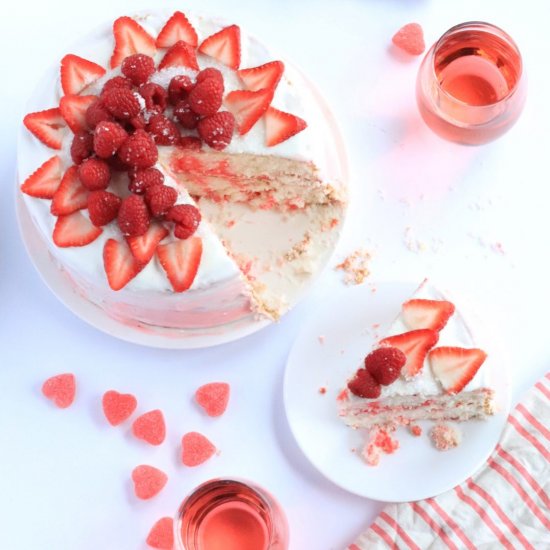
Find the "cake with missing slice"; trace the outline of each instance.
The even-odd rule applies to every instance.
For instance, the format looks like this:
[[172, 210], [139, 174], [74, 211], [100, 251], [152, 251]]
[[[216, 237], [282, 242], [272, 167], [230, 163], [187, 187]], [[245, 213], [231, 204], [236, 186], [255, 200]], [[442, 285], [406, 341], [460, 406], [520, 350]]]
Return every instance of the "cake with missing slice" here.
[[20, 140], [18, 164], [24, 206], [69, 286], [115, 318], [130, 324], [175, 328], [215, 327], [245, 319], [252, 314], [277, 319], [288, 310], [327, 261], [338, 238], [347, 200], [329, 120], [310, 85], [299, 73], [236, 25], [179, 11], [120, 18], [86, 38], [45, 77], [31, 100]]
[[338, 397], [338, 413], [342, 420], [351, 428], [367, 428], [370, 436], [364, 452], [367, 463], [377, 463], [379, 451], [392, 452], [397, 448], [397, 443], [390, 434], [400, 425], [414, 426], [417, 421], [425, 420], [462, 422], [474, 419], [484, 419], [495, 413], [494, 392], [490, 384], [486, 365], [487, 353], [477, 346], [473, 335], [460, 311], [438, 290], [426, 280], [406, 302], [384, 338], [380, 339]]

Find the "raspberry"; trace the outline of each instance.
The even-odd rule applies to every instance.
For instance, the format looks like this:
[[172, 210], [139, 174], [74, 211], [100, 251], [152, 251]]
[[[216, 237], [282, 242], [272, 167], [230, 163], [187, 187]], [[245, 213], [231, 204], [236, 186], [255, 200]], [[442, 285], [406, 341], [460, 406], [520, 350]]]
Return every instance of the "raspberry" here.
[[176, 202], [178, 194], [174, 188], [164, 185], [156, 185], [146, 190], [145, 199], [149, 207], [151, 214], [156, 217], [160, 217], [167, 213], [167, 212]]
[[222, 111], [198, 121], [198, 132], [201, 138], [213, 149], [220, 150], [224, 149], [231, 141], [235, 125], [235, 118], [230, 112]]
[[149, 187], [158, 186], [164, 184], [164, 175], [157, 168], [149, 168], [141, 170], [136, 170], [130, 173], [130, 177], [129, 190], [136, 194], [144, 194]]
[[88, 158], [82, 162], [78, 169], [78, 175], [81, 182], [88, 190], [93, 191], [104, 189], [106, 189], [109, 184], [111, 176], [110, 169], [105, 161], [95, 158]]
[[378, 398], [381, 393], [381, 386], [374, 378], [366, 368], [360, 368], [357, 372], [352, 380], [348, 384], [348, 388], [354, 395], [365, 398]]
[[125, 88], [114, 88], [103, 94], [103, 102], [106, 108], [116, 119], [123, 120], [129, 120], [138, 115], [141, 109], [140, 104], [134, 92]]
[[123, 88], [131, 90], [133, 86], [132, 82], [130, 79], [123, 76], [116, 76], [107, 81], [102, 88], [101, 95], [113, 89], [118, 88]]
[[196, 128], [199, 120], [199, 117], [192, 111], [189, 102], [186, 98], [179, 101], [175, 107], [173, 113], [176, 118], [184, 128], [188, 129], [192, 129]]
[[194, 206], [190, 204], [182, 204], [171, 207], [166, 216], [166, 220], [174, 222], [176, 225], [174, 232], [174, 234], [177, 238], [184, 239], [188, 238], [194, 234], [198, 227], [201, 221], [201, 215], [199, 210]]
[[162, 114], [158, 114], [151, 117], [147, 126], [147, 130], [151, 135], [156, 143], [162, 145], [170, 145], [178, 143], [181, 137], [178, 128], [174, 122]]
[[166, 109], [167, 103], [167, 98], [168, 94], [164, 88], [158, 84], [149, 82], [139, 87], [139, 94], [145, 99], [145, 106], [148, 111], [162, 113]]
[[190, 92], [188, 98], [191, 109], [197, 114], [201, 116], [207, 116], [212, 115], [218, 111], [222, 104], [224, 87], [220, 83], [218, 79], [210, 77], [205, 79], [201, 82], [196, 84], [194, 88]]
[[88, 209], [91, 222], [96, 226], [100, 227], [109, 223], [117, 217], [122, 202], [119, 196], [107, 191], [102, 190], [98, 191], [92, 191], [88, 197]]
[[389, 385], [399, 378], [401, 370], [407, 360], [405, 354], [397, 348], [393, 347], [382, 347], [373, 351], [366, 356], [364, 362], [365, 367], [376, 381], [382, 385]]
[[150, 217], [147, 207], [143, 198], [137, 195], [131, 195], [123, 200], [118, 213], [118, 224], [121, 231], [125, 236], [140, 236], [147, 232], [150, 222]]
[[119, 157], [115, 155], [106, 160], [106, 161], [111, 169], [111, 171], [120, 172], [128, 172], [131, 168], [126, 164], [122, 162], [123, 161], [118, 158]]
[[203, 70], [198, 73], [196, 79], [196, 83], [199, 83], [203, 81], [208, 78], [213, 78], [217, 80], [221, 85], [223, 90], [224, 82], [222, 73], [219, 70], [212, 67], [210, 67]]
[[131, 80], [133, 84], [137, 86], [146, 82], [154, 72], [155, 68], [153, 59], [149, 56], [140, 53], [132, 55], [125, 58], [121, 66], [121, 73]]
[[93, 149], [98, 157], [106, 159], [113, 156], [128, 137], [127, 132], [118, 123], [112, 122], [100, 122], [95, 129], [93, 139]]
[[147, 124], [145, 118], [142, 113], [139, 113], [139, 114], [128, 121], [127, 126], [129, 127], [130, 131], [141, 129], [145, 129], [145, 128]]
[[98, 123], [105, 121], [113, 121], [114, 119], [110, 112], [106, 108], [101, 100], [97, 100], [87, 109], [85, 117], [87, 125], [92, 129], [96, 127]]
[[200, 138], [192, 136], [182, 136], [180, 140], [179, 147], [184, 149], [197, 151], [201, 149], [202, 144], [202, 140]]
[[70, 149], [71, 158], [76, 165], [80, 164], [93, 153], [94, 147], [94, 135], [86, 131], [82, 131], [75, 134]]
[[151, 167], [157, 162], [158, 156], [157, 148], [153, 140], [149, 134], [143, 130], [136, 130], [135, 133], [128, 137], [121, 146], [118, 152], [119, 158], [125, 163], [132, 167], [139, 168], [147, 168]]
[[183, 75], [179, 75], [172, 78], [169, 84], [168, 89], [168, 97], [171, 104], [175, 106], [180, 100], [187, 98], [188, 94], [192, 89], [194, 85], [190, 77]]

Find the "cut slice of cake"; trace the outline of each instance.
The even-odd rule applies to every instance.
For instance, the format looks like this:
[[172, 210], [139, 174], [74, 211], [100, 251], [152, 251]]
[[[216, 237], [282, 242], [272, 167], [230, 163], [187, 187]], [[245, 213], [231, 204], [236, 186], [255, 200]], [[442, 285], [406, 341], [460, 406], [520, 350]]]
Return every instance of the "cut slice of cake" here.
[[489, 381], [486, 362], [487, 354], [476, 345], [476, 341], [461, 312], [435, 287], [425, 280], [409, 300], [403, 303], [401, 312], [392, 324], [385, 337], [379, 340], [338, 397], [338, 414], [347, 425], [354, 428], [366, 428], [380, 437], [380, 432], [390, 432], [400, 425], [413, 425], [420, 420], [449, 421], [463, 421], [486, 418], [494, 413], [494, 393]]

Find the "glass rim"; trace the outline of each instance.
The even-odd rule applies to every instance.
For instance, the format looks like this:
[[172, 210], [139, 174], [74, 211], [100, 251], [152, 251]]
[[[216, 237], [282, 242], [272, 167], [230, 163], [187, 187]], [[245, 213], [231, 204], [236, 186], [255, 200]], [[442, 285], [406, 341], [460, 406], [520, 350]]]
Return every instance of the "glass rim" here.
[[[523, 59], [519, 48], [514, 40], [508, 33], [498, 26], [488, 22], [479, 20], [472, 20], [455, 25], [443, 33], [431, 48], [428, 54], [430, 57], [430, 69], [434, 80], [440, 93], [453, 102], [473, 110], [480, 110], [490, 108], [508, 101], [514, 96], [520, 87], [520, 83], [524, 77], [523, 70]], [[513, 87], [508, 92], [508, 93], [497, 101], [484, 105], [472, 105], [455, 97], [442, 88], [436, 75], [434, 62], [436, 53], [446, 39], [452, 34], [459, 30], [470, 27], [475, 27], [482, 26], [485, 32], [497, 31], [492, 33], [503, 38], [504, 38], [517, 55], [519, 60], [519, 68], [518, 75]]]

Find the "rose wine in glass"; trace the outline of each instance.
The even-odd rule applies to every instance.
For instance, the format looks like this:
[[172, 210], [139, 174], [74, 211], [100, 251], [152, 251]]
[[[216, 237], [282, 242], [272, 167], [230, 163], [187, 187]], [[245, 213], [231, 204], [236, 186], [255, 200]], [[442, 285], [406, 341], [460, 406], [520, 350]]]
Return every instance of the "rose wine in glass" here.
[[177, 550], [286, 550], [288, 546], [288, 528], [286, 518], [280, 506], [267, 491], [251, 483], [236, 479], [215, 479], [199, 486], [181, 505], [175, 523], [175, 536]]
[[525, 80], [520, 52], [511, 37], [502, 30], [490, 24], [481, 22], [468, 22], [456, 26], [447, 31], [426, 54], [419, 71], [417, 81], [417, 101], [421, 115], [431, 129], [445, 139], [466, 144], [482, 144], [497, 138], [504, 133], [515, 123], [521, 112], [525, 98]]

